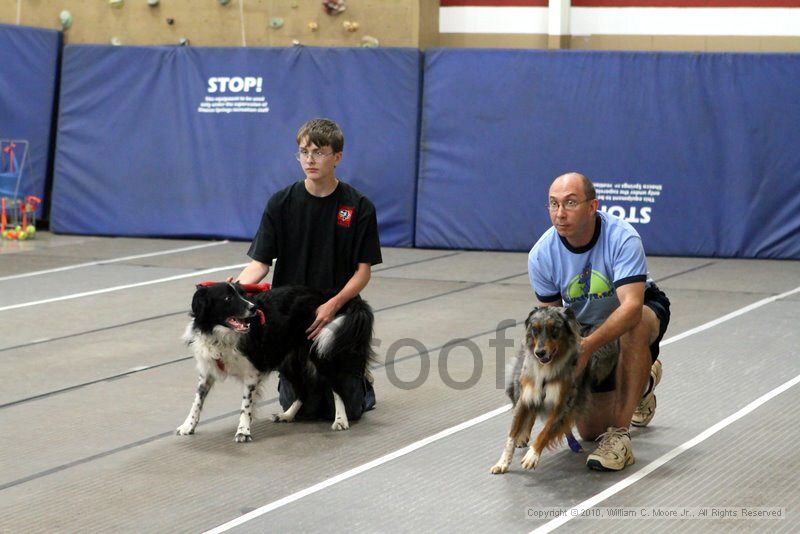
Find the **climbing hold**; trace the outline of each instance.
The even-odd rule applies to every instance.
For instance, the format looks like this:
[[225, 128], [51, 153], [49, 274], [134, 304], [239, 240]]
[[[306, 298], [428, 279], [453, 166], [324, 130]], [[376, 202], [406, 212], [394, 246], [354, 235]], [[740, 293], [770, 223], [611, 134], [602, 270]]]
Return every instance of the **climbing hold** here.
[[374, 48], [379, 46], [379, 42], [377, 38], [369, 35], [364, 35], [361, 40], [361, 46], [367, 48]]
[[323, 7], [327, 14], [332, 15], [338, 15], [346, 10], [345, 0], [324, 0], [322, 3]]
[[62, 10], [59, 16], [60, 23], [63, 30], [67, 30], [72, 26], [73, 20], [71, 13], [66, 10]]

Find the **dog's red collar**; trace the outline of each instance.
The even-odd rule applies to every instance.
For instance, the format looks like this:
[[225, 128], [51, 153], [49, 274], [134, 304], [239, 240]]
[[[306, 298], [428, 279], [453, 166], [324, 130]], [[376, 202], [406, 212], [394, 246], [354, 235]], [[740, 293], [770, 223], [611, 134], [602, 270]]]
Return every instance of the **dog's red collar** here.
[[258, 309], [257, 312], [259, 318], [259, 322], [262, 326], [265, 324], [266, 320], [265, 315], [261, 309]]

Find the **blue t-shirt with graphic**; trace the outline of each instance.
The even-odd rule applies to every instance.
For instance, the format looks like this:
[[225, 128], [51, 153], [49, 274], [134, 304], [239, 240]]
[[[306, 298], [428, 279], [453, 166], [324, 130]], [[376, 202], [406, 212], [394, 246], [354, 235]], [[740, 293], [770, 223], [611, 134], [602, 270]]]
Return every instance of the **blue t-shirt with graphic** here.
[[640, 282], [653, 283], [648, 274], [646, 260], [640, 236], [630, 224], [612, 215], [598, 210], [594, 235], [586, 247], [574, 248], [551, 227], [530, 250], [528, 261], [529, 279], [540, 302], [548, 303], [561, 300], [564, 306], [571, 308], [575, 313], [580, 323], [584, 325], [599, 325], [620, 305], [615, 289], [629, 283]]

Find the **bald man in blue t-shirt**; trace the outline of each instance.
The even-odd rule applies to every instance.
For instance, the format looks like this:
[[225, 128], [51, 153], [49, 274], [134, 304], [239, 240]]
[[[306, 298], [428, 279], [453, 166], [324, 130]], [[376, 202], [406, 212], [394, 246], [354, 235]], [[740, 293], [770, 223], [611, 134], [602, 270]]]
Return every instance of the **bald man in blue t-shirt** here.
[[584, 371], [592, 354], [603, 346], [618, 339], [620, 343], [620, 360], [612, 380], [595, 385], [591, 412], [578, 422], [578, 430], [584, 439], [601, 438], [599, 446], [587, 459], [587, 466], [594, 469], [618, 471], [634, 462], [628, 425], [646, 426], [655, 414], [656, 402], [653, 390], [661, 379], [661, 363], [658, 359], [659, 345], [669, 322], [669, 301], [650, 278], [640, 236], [629, 223], [599, 210], [594, 185], [580, 173], [568, 173], [556, 178], [549, 190], [548, 208], [553, 225], [530, 250], [528, 264], [530, 280], [541, 306], [565, 306], [572, 309], [587, 334], [582, 339], [577, 373]]

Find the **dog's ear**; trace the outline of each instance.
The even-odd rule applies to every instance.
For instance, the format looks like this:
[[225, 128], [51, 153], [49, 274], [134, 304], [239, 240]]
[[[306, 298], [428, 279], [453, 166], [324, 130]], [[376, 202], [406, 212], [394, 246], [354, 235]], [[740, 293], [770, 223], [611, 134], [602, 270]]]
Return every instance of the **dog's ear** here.
[[526, 329], [530, 327], [530, 322], [533, 315], [542, 308], [540, 307], [534, 307], [529, 314], [525, 321], [525, 325]]
[[206, 308], [208, 299], [207, 298], [207, 287], [198, 285], [195, 293], [192, 300], [191, 311], [191, 316], [196, 318], [202, 315]]
[[574, 312], [571, 308], [565, 306], [564, 311], [564, 316], [565, 316], [567, 320], [577, 322], [577, 318]]

